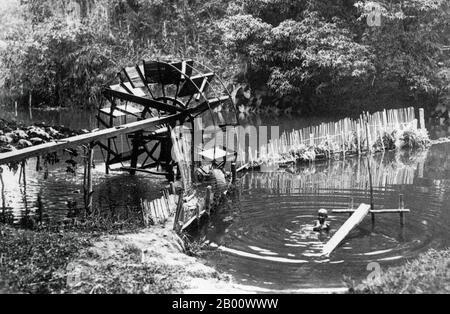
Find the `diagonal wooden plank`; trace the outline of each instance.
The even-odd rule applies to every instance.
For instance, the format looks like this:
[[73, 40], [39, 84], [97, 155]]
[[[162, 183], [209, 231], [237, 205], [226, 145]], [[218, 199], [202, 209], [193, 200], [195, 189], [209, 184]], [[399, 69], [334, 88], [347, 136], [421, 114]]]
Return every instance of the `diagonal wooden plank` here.
[[336, 248], [355, 227], [360, 224], [363, 220], [368, 214], [370, 210], [370, 205], [365, 204], [361, 204], [357, 210], [353, 214], [335, 234], [323, 248], [323, 255], [328, 256], [333, 252]]
[[100, 140], [114, 137], [147, 129], [154, 126], [158, 126], [162, 124], [167, 124], [183, 118], [185, 114], [181, 113], [180, 114], [170, 115], [159, 118], [157, 117], [139, 121], [112, 128], [102, 130], [77, 136], [68, 138], [62, 140], [49, 142], [47, 143], [11, 152], [0, 154], [0, 165], [42, 155], [72, 147], [79, 146], [83, 144], [94, 143]]
[[140, 105], [162, 111], [172, 113], [182, 112], [184, 110], [181, 108], [158, 101], [133, 95], [128, 93], [114, 90], [110, 89], [106, 89], [102, 92], [107, 98], [112, 97], [127, 101], [133, 102]]

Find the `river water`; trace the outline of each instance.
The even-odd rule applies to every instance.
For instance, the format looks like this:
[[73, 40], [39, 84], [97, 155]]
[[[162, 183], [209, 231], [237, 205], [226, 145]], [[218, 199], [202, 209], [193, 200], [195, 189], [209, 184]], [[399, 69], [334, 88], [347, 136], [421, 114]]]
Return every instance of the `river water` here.
[[356, 158], [344, 161], [333, 161], [286, 170], [253, 172], [246, 175], [241, 182], [243, 188], [212, 221], [206, 237], [212, 247], [218, 249], [207, 258], [219, 268], [231, 273], [243, 284], [260, 287], [271, 290], [299, 290], [318, 287], [327, 288], [343, 287], [343, 273], [358, 281], [364, 279], [373, 271], [367, 269], [370, 263], [376, 262], [384, 269], [390, 266], [399, 265], [431, 248], [447, 248], [450, 243], [450, 158], [450, 144], [439, 144], [419, 154], [401, 156], [391, 153], [374, 157], [372, 161], [374, 189], [374, 202], [376, 209], [388, 209], [399, 208], [399, 194], [404, 194], [405, 206], [412, 211], [406, 217], [406, 225], [401, 227], [399, 214], [376, 215], [375, 225], [368, 217], [329, 258], [320, 257], [322, 247], [330, 237], [347, 219], [348, 215], [330, 213], [331, 234], [311, 232], [319, 208], [342, 209], [350, 207], [353, 200], [355, 208], [361, 203], [370, 204], [369, 182], [367, 170], [367, 159]]
[[[399, 195], [404, 194], [405, 206], [412, 211], [406, 217], [406, 225], [401, 228], [398, 214], [377, 215], [374, 225], [368, 217], [328, 259], [319, 256], [322, 247], [329, 238], [330, 234], [318, 234], [311, 231], [317, 210], [321, 208], [334, 209], [347, 208], [352, 201], [355, 207], [370, 201], [367, 158], [351, 158], [344, 161], [331, 161], [284, 169], [267, 168], [260, 171], [247, 173], [240, 182], [241, 187], [211, 220], [205, 238], [212, 252], [205, 257], [219, 269], [232, 274], [239, 283], [272, 291], [301, 291], [312, 288], [337, 288], [343, 286], [343, 274], [360, 281], [369, 275], [368, 264], [376, 261], [382, 269], [401, 264], [432, 248], [449, 247], [450, 240], [450, 144], [438, 144], [425, 151], [412, 153], [399, 153], [391, 152], [374, 156], [372, 162], [375, 208], [397, 208]], [[4, 168], [3, 177], [5, 184], [1, 197], [2, 212], [11, 215], [15, 222], [30, 216], [39, 221], [59, 221], [69, 216], [67, 201], [75, 202], [82, 208], [82, 165], [74, 174], [65, 172], [64, 158], [62, 163], [49, 167], [47, 176], [44, 171], [36, 172], [34, 161], [30, 160], [26, 168], [27, 185], [20, 184], [18, 175]], [[105, 174], [101, 153], [96, 152], [94, 176], [95, 206], [105, 215], [117, 221], [139, 216], [140, 199], [153, 199], [162, 195], [160, 190], [166, 182], [164, 178], [145, 174], [134, 176], [119, 173]], [[0, 117], [9, 118], [14, 117], [23, 122], [37, 121], [77, 128], [93, 129], [97, 127], [93, 112], [31, 112], [19, 112], [17, 116], [9, 109], [0, 111]], [[300, 128], [315, 123], [312, 119], [287, 118], [278, 120], [259, 118], [253, 118], [257, 124], [280, 125], [282, 129]], [[330, 213], [331, 231], [331, 236], [345, 221], [348, 216]]]

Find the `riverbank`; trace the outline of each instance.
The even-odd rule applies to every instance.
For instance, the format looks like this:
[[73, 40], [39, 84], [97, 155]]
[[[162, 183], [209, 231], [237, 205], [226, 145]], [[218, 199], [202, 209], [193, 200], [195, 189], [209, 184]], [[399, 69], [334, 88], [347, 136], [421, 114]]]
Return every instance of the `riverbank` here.
[[386, 272], [382, 273], [380, 278], [370, 282], [365, 282], [360, 285], [355, 285], [353, 282], [348, 284], [350, 293], [363, 294], [444, 294], [450, 293], [450, 249], [437, 251], [431, 250], [412, 261], [406, 263], [405, 265], [388, 269]]
[[[245, 287], [235, 284], [230, 276], [220, 273], [211, 267], [207, 266], [201, 258], [187, 255], [183, 242], [169, 227], [159, 226], [132, 232], [102, 234], [71, 231], [52, 232], [19, 230], [11, 227], [0, 226], [0, 293], [51, 294], [66, 294], [70, 293], [91, 294], [161, 294], [182, 293], [193, 294], [216, 293], [242, 293], [257, 292], [258, 288]], [[378, 280], [357, 285], [355, 282], [348, 281], [348, 292], [357, 294], [442, 293], [450, 293], [450, 250], [430, 251], [402, 266], [388, 269]]]
[[155, 226], [130, 233], [90, 234], [83, 232], [37, 232], [20, 230], [0, 225], [1, 238], [0, 249], [2, 260], [0, 271], [0, 293], [65, 293], [136, 294], [148, 293], [152, 294], [167, 293], [241, 293], [241, 289], [233, 284], [230, 277], [219, 273], [211, 267], [205, 265], [200, 258], [186, 255], [183, 243], [171, 229], [169, 220], [166, 226]]

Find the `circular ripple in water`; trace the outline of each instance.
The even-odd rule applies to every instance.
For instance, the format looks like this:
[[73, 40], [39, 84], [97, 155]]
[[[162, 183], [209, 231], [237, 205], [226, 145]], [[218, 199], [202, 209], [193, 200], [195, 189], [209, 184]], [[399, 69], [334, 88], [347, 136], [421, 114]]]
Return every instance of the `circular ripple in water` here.
[[377, 262], [384, 268], [403, 263], [405, 259], [414, 257], [432, 247], [440, 247], [448, 245], [450, 232], [448, 225], [449, 217], [442, 218], [445, 202], [442, 198], [443, 189], [430, 186], [425, 189], [418, 185], [407, 185], [374, 190], [374, 200], [378, 208], [397, 208], [399, 191], [405, 194], [406, 205], [412, 212], [407, 215], [407, 223], [404, 228], [400, 228], [400, 219], [398, 214], [377, 215], [374, 227], [369, 217], [347, 237], [330, 258], [325, 258], [320, 255], [323, 246], [349, 216], [330, 214], [331, 230], [330, 234], [321, 234], [311, 231], [318, 208], [346, 208], [353, 196], [355, 205], [370, 202], [368, 191], [355, 189], [317, 189], [312, 193], [279, 190], [257, 186], [244, 189], [241, 195], [229, 202], [228, 207], [213, 220], [207, 237], [211, 244], [220, 248], [209, 258], [221, 269], [231, 273], [243, 283], [275, 290], [287, 290], [342, 287], [344, 275], [360, 280], [366, 278], [372, 270], [367, 269], [368, 263]]

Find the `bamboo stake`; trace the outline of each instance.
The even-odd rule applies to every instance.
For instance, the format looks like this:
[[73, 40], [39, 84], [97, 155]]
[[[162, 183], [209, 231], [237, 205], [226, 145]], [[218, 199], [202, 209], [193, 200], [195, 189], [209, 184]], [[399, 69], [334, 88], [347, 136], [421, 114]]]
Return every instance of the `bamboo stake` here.
[[91, 142], [88, 147], [87, 168], [87, 196], [86, 211], [88, 215], [92, 215], [93, 197], [93, 185], [92, 176], [93, 156], [93, 146], [94, 146]]

